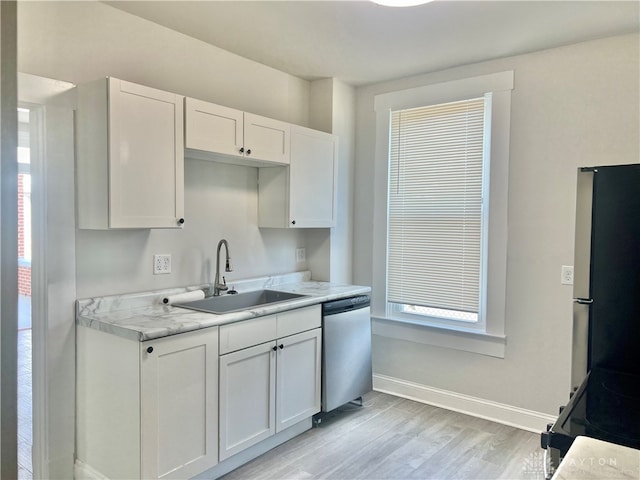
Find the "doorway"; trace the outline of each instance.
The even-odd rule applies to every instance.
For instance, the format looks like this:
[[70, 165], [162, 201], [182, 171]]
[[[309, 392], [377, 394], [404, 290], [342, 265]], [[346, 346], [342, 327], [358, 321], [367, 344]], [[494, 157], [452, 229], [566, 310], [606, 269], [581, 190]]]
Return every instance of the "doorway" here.
[[18, 110], [18, 264], [18, 363], [18, 480], [29, 480], [33, 478], [32, 446], [33, 442], [32, 387], [32, 361], [31, 274], [32, 247], [31, 240], [31, 184], [30, 109], [21, 106]]
[[75, 374], [75, 249], [74, 144], [73, 133], [75, 96], [73, 83], [18, 73], [19, 153], [20, 212], [19, 249], [20, 264], [18, 354], [18, 476], [20, 480], [34, 478], [74, 478]]

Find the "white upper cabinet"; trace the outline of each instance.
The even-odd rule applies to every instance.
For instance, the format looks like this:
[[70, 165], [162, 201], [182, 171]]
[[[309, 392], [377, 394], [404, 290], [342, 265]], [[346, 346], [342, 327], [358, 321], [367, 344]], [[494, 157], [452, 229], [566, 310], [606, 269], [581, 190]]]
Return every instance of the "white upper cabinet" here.
[[185, 145], [188, 157], [252, 166], [267, 164], [289, 164], [290, 125], [287, 123], [222, 106], [190, 98], [185, 98]]
[[290, 170], [290, 213], [290, 219], [303, 227], [334, 227], [335, 197], [335, 173], [337, 153], [337, 137], [326, 133], [302, 127], [296, 126], [292, 128], [291, 142], [292, 162]]
[[293, 126], [288, 123], [248, 113], [244, 113], [244, 133], [245, 157], [281, 164], [290, 164], [290, 130]]
[[78, 227], [91, 229], [124, 228], [176, 228], [184, 224], [184, 139], [183, 96], [109, 77], [91, 83], [78, 86], [78, 156], [77, 160], [78, 190]]
[[337, 155], [337, 137], [327, 133], [292, 125], [290, 145], [291, 151], [291, 160], [289, 168], [265, 167], [259, 169], [259, 226], [275, 228], [319, 228], [335, 226], [335, 178]]
[[220, 154], [241, 157], [243, 145], [243, 112], [238, 110], [186, 97], [185, 102], [185, 147], [189, 153], [199, 157], [198, 152], [215, 152]]

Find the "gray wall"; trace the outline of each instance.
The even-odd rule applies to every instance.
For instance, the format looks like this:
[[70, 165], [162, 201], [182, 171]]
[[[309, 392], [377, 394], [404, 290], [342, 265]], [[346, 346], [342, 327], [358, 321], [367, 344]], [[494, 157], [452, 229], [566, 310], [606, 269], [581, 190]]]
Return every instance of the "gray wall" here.
[[375, 116], [372, 103], [376, 94], [507, 70], [515, 70], [515, 86], [512, 96], [509, 186], [506, 345], [505, 359], [374, 336], [374, 369], [377, 373], [424, 385], [549, 414], [557, 414], [557, 406], [566, 402], [570, 386], [571, 307], [572, 287], [560, 285], [560, 265], [572, 265], [576, 179], [576, 169], [581, 166], [640, 162], [639, 36], [634, 34], [578, 44], [364, 87], [357, 90], [356, 168], [354, 254], [354, 283], [372, 284], [372, 251], [373, 165], [375, 149]]
[[310, 127], [338, 135], [338, 159], [336, 167], [336, 227], [330, 230], [324, 229], [311, 229], [306, 231], [307, 258], [308, 266], [316, 279], [338, 283], [352, 283], [352, 256], [354, 201], [354, 177], [355, 107], [355, 88], [336, 79], [331, 78], [311, 81], [310, 102]]

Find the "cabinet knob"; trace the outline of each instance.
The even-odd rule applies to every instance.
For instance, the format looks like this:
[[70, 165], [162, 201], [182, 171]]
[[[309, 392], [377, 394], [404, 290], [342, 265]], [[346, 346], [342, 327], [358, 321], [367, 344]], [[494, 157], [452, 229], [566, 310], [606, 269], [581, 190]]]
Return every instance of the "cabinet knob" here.
[[284, 347], [283, 343], [282, 345], [281, 343], [279, 346], [280, 349], [283, 349]]
[[275, 346], [273, 347], [272, 348], [273, 351], [277, 351], [277, 346]]
[[296, 223], [295, 219], [294, 221], [293, 219], [291, 222], [292, 225], [295, 225]]
[[251, 154], [251, 149], [247, 149], [247, 150], [246, 154], [249, 155]]
[[149, 354], [153, 352], [154, 350], [152, 346], [149, 346], [146, 350]]
[[239, 150], [240, 153], [244, 153], [244, 147], [241, 147]]
[[180, 218], [177, 223], [180, 225], [183, 225], [185, 221], [185, 219], [184, 218]]

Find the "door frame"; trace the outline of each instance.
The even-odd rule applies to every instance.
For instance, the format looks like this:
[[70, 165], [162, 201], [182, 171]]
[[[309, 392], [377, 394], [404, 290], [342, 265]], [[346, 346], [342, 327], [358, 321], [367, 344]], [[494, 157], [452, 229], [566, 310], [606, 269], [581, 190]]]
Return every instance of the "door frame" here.
[[17, 51], [16, 44], [17, 37], [16, 2], [0, 2], [0, 171], [2, 180], [0, 186], [0, 283], [2, 287], [0, 294], [0, 314], [2, 318], [0, 325], [0, 402], [0, 477], [12, 478], [17, 476], [17, 307], [18, 300], [17, 283], [18, 260], [17, 235], [17, 115], [16, 80]]
[[[76, 293], [75, 282], [75, 225], [74, 130], [75, 86], [71, 83], [20, 73], [18, 77], [18, 105], [30, 108], [34, 118], [29, 120], [33, 137], [31, 161], [32, 197], [32, 318], [32, 342], [33, 478], [73, 478], [73, 469], [75, 445], [75, 318], [74, 305]], [[47, 255], [50, 250], [56, 254]]]

